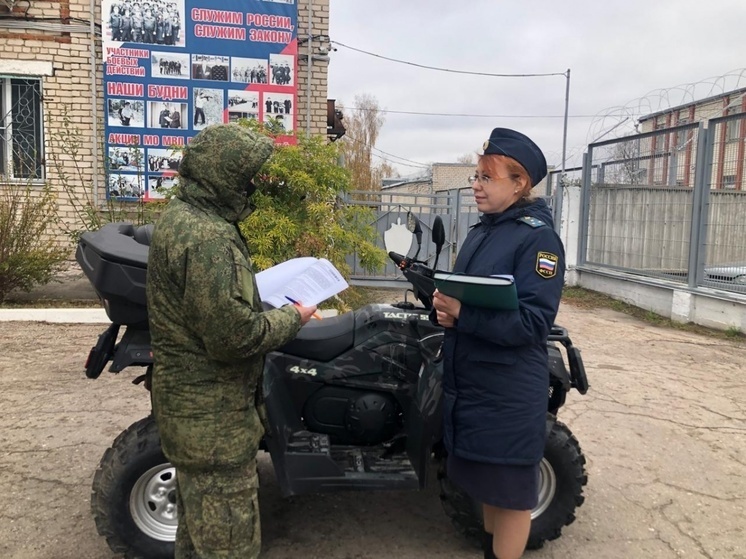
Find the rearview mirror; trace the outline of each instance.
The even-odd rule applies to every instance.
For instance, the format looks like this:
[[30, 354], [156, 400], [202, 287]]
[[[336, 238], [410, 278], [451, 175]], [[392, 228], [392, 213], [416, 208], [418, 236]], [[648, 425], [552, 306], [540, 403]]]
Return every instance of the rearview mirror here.
[[445, 242], [445, 230], [442, 219], [440, 215], [436, 215], [433, 221], [432, 230], [432, 239], [436, 246], [437, 252], [441, 252], [440, 251]]
[[442, 219], [440, 215], [436, 215], [433, 220], [431, 236], [436, 246], [436, 255], [435, 262], [432, 269], [437, 269], [439, 255], [445, 242], [445, 230]]
[[421, 247], [422, 237], [422, 231], [419, 219], [411, 211], [407, 211], [407, 229], [411, 231], [415, 236], [417, 244], [417, 250], [413, 258], [416, 259], [419, 253]]

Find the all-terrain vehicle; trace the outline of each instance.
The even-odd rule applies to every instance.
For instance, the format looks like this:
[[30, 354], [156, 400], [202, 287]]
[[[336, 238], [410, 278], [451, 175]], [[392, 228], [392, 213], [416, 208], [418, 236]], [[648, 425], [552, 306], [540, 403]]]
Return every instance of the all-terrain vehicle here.
[[[270, 428], [261, 447], [270, 454], [278, 484], [284, 496], [331, 491], [424, 489], [429, 479], [439, 479], [443, 508], [459, 532], [476, 542], [481, 534], [481, 507], [450, 482], [445, 467], [446, 452], [441, 441], [441, 344], [444, 331], [429, 321], [433, 289], [432, 274], [445, 238], [442, 221], [437, 216], [432, 225], [436, 252], [433, 267], [417, 259], [421, 242], [420, 224], [415, 218], [409, 223], [418, 240], [414, 257], [389, 253], [411, 285], [417, 304], [406, 300], [395, 304], [371, 304], [335, 317], [307, 323], [292, 342], [267, 357], [263, 380]], [[114, 551], [129, 558], [164, 559], [173, 557], [177, 521], [175, 471], [162, 453], [158, 429], [151, 415], [126, 428], [105, 452], [93, 479], [91, 506], [97, 529]], [[152, 226], [136, 227], [129, 223], [111, 223], [97, 231], [82, 234], [75, 257], [102, 300], [111, 324], [100, 336], [86, 363], [86, 377], [97, 379], [109, 362], [109, 371], [116, 374], [130, 367], [144, 367], [146, 371], [132, 382], [146, 381], [153, 364], [145, 294], [146, 266]], [[565, 329], [555, 325], [548, 340], [550, 382], [548, 387], [545, 454], [542, 461], [539, 502], [532, 514], [529, 548], [537, 548], [560, 536], [561, 529], [573, 521], [575, 510], [583, 501], [583, 487], [587, 480], [581, 448], [567, 426], [556, 419], [570, 389], [574, 388], [584, 395], [588, 386], [582, 359]]]

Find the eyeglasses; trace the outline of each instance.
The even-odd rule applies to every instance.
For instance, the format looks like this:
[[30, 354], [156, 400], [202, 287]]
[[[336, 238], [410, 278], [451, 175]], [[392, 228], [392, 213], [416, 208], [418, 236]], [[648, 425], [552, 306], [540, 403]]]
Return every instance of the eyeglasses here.
[[468, 183], [472, 186], [477, 183], [479, 183], [483, 186], [487, 186], [491, 182], [496, 182], [500, 180], [506, 179], [512, 177], [498, 177], [493, 179], [485, 175], [474, 174], [468, 178]]

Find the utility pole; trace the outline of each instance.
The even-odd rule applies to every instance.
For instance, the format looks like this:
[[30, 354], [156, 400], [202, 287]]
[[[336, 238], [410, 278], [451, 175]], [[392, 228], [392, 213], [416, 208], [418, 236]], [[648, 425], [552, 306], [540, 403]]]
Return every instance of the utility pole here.
[[569, 68], [564, 75], [566, 79], [565, 104], [563, 133], [561, 170], [561, 174], [555, 190], [554, 206], [555, 226], [555, 230], [558, 234], [561, 229], [563, 199], [566, 165], [567, 135], [568, 129], [569, 103], [571, 70]]

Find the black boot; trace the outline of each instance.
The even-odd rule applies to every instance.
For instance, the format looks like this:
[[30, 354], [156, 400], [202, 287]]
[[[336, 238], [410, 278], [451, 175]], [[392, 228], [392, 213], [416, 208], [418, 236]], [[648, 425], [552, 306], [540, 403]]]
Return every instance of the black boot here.
[[483, 541], [484, 559], [497, 559], [494, 553], [493, 548], [493, 535], [485, 531], [483, 533]]

